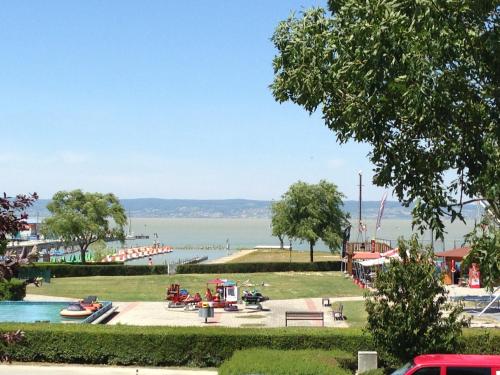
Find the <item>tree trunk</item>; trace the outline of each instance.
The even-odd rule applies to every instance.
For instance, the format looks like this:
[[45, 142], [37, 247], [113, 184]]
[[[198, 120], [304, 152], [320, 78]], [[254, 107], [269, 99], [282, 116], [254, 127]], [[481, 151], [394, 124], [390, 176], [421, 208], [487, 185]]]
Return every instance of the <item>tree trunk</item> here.
[[310, 262], [314, 262], [313, 257], [313, 246], [314, 246], [313, 242], [309, 242], [310, 246]]
[[282, 251], [284, 247], [284, 241], [282, 236], [278, 236], [280, 243], [280, 247]]
[[81, 244], [80, 249], [81, 257], [81, 261], [82, 263], [86, 263], [85, 257], [87, 249], [87, 246], [83, 245], [83, 247]]

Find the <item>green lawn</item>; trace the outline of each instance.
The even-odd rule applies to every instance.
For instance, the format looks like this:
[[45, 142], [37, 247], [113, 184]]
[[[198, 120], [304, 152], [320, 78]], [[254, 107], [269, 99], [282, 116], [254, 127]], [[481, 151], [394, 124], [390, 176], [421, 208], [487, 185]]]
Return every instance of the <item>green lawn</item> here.
[[[28, 287], [27, 293], [34, 294], [79, 298], [89, 295], [97, 295], [101, 300], [128, 301], [160, 301], [164, 299], [166, 287], [172, 283], [180, 283], [181, 287], [188, 289], [191, 294], [198, 292], [203, 296], [206, 285], [206, 281], [218, 277], [236, 280], [240, 284], [246, 281], [256, 285], [248, 289], [256, 288], [272, 299], [280, 299], [346, 296], [361, 296], [364, 292], [338, 272], [284, 272], [278, 273], [224, 274], [220, 275], [208, 274], [189, 274], [169, 276], [165, 275], [131, 276], [105, 276], [89, 277], [55, 278], [49, 283], [45, 283], [39, 288], [32, 286]], [[260, 286], [263, 282], [268, 286]]]
[[[233, 260], [229, 263], [245, 263], [278, 262], [290, 262], [290, 253], [288, 250], [284, 250], [268, 249], [270, 250], [262, 249], [264, 250], [259, 250]], [[340, 260], [339, 255], [334, 255], [329, 252], [315, 251], [314, 254], [314, 262], [333, 261]], [[304, 251], [292, 250], [291, 255], [291, 262], [310, 262], [310, 256], [309, 251]]]
[[367, 318], [367, 313], [365, 309], [365, 301], [345, 301], [347, 302], [342, 302], [343, 306], [343, 315], [345, 315], [347, 319], [346, 321], [349, 325], [349, 327], [353, 327], [362, 328], [366, 326]]

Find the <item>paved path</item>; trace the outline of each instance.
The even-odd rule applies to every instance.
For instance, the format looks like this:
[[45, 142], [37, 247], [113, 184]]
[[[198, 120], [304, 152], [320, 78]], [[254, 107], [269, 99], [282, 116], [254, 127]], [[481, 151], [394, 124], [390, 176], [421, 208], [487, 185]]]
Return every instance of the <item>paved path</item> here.
[[69, 301], [77, 301], [77, 298], [58, 297], [52, 296], [42, 295], [30, 294], [26, 294], [24, 301], [60, 301], [64, 302]]
[[242, 257], [254, 252], [259, 251], [256, 249], [250, 249], [248, 250], [241, 250], [228, 256], [212, 260], [205, 262], [205, 264], [214, 264], [227, 263], [238, 258]]
[[76, 375], [217, 375], [217, 370], [174, 368], [158, 368], [136, 367], [98, 366], [72, 365], [33, 364], [14, 364], [10, 365], [0, 365], [0, 375], [25, 375], [29, 374], [46, 375], [65, 375], [69, 374]]
[[[199, 317], [197, 311], [186, 311], [182, 308], [168, 308], [166, 302], [113, 302], [118, 308], [118, 314], [107, 324], [120, 324], [150, 326], [204, 326], [247, 327], [285, 327], [285, 311], [323, 311], [325, 315], [325, 326], [343, 328], [348, 327], [348, 322], [344, 321], [334, 320], [330, 307], [321, 306], [322, 298], [309, 298], [305, 299], [275, 300], [263, 302], [264, 311], [247, 310], [243, 304], [239, 304], [239, 311], [233, 312], [227, 312], [221, 309], [216, 309], [214, 318], [209, 318], [209, 324], [204, 324], [204, 319]], [[364, 297], [358, 296], [356, 297], [334, 297], [329, 299], [331, 303], [346, 301], [362, 301]], [[309, 321], [294, 321], [289, 325], [314, 326], [319, 322]]]

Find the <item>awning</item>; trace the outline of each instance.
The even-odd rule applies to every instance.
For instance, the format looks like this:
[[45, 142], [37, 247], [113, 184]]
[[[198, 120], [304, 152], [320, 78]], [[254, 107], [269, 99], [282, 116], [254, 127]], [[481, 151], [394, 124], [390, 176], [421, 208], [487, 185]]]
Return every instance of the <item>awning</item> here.
[[371, 259], [359, 262], [359, 264], [360, 264], [365, 267], [374, 266], [385, 264], [390, 262], [390, 259], [388, 258], [379, 258], [377, 259]]
[[359, 260], [376, 259], [380, 258], [380, 253], [374, 252], [376, 253], [368, 252], [356, 252], [353, 257], [353, 260]]
[[470, 247], [460, 247], [462, 248], [458, 248], [442, 252], [436, 253], [435, 252], [435, 256], [439, 257], [454, 258], [458, 258], [462, 259], [468, 255], [470, 253], [471, 249]]

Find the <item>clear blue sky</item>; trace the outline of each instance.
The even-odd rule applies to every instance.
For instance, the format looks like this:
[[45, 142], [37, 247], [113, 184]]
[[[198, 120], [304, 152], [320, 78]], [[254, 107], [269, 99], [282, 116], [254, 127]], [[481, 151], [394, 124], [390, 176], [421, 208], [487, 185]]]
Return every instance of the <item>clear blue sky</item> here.
[[122, 198], [144, 197], [210, 199], [235, 198], [276, 199], [296, 180], [314, 182], [325, 179], [336, 183], [349, 199], [357, 199], [357, 171], [363, 170], [365, 177], [365, 199], [379, 200], [384, 191], [371, 185], [371, 166], [366, 155], [370, 149], [365, 145], [353, 144], [339, 146], [318, 115], [310, 116], [295, 104], [276, 104], [268, 88], [273, 76], [271, 61], [275, 53], [270, 38], [276, 25], [293, 11], [316, 5], [324, 5], [325, 1], [144, 1], [14, 1], [3, 4], [0, 16], [0, 119], [1, 137], [0, 160], [1, 191], [13, 194], [36, 191], [46, 199], [56, 191], [80, 188], [89, 191], [113, 192]]

